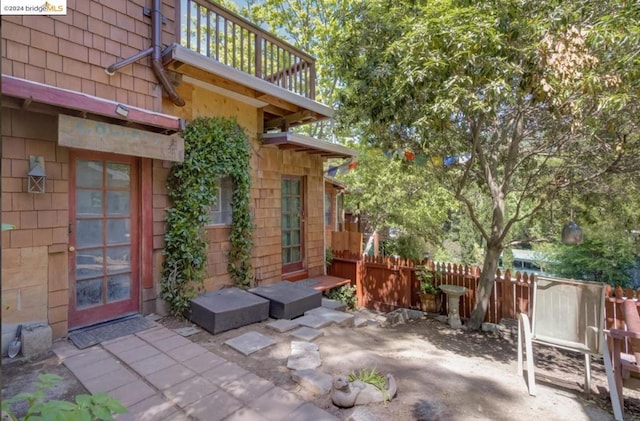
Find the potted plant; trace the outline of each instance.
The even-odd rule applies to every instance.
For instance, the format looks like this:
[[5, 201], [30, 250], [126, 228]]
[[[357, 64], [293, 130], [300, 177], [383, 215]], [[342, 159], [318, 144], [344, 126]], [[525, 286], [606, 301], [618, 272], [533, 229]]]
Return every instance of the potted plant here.
[[416, 274], [419, 284], [419, 293], [422, 309], [424, 312], [439, 313], [441, 306], [441, 290], [433, 282], [433, 274], [425, 265], [418, 265], [416, 268]]

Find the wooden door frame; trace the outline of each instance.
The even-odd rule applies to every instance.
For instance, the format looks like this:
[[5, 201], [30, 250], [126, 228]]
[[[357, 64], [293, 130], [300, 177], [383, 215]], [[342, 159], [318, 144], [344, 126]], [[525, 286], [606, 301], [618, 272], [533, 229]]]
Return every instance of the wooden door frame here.
[[[76, 277], [75, 273], [76, 255], [75, 251], [68, 253], [69, 282], [69, 301], [68, 320], [69, 330], [105, 321], [131, 313], [141, 311], [141, 277], [140, 270], [142, 257], [139, 239], [141, 227], [140, 184], [140, 162], [138, 157], [91, 151], [69, 149], [69, 245], [76, 247], [76, 228], [71, 225], [71, 221], [76, 221], [76, 160], [81, 159], [126, 163], [131, 165], [131, 180], [130, 184], [131, 208], [131, 278], [131, 299], [104, 305], [100, 307], [89, 307], [85, 312], [76, 310]], [[118, 313], [116, 317], [108, 316], [112, 313]], [[107, 180], [103, 180], [103, 191]], [[106, 310], [103, 306], [109, 306]], [[99, 315], [104, 313], [104, 317]]]
[[[307, 211], [307, 206], [306, 199], [307, 201], [306, 176], [283, 174], [281, 177], [281, 187], [282, 185], [282, 181], [287, 180], [299, 180], [301, 189], [301, 203], [302, 209], [300, 232], [300, 252], [301, 254], [299, 263], [283, 264], [281, 270], [282, 274], [294, 273], [306, 270], [305, 262], [306, 250], [305, 236]], [[281, 219], [282, 217], [282, 206], [281, 208]], [[282, 225], [281, 227], [281, 236], [282, 234]], [[281, 244], [281, 252], [282, 250], [282, 242]], [[281, 195], [282, 197], [282, 190]]]

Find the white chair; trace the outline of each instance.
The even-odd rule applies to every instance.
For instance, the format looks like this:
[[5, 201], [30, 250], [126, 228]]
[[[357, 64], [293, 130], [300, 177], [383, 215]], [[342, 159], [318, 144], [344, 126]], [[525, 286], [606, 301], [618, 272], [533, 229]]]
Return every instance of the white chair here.
[[[527, 315], [523, 313], [518, 314], [518, 353], [517, 370], [519, 375], [523, 374], [523, 358], [526, 353], [528, 390], [530, 395], [535, 396], [536, 390], [532, 343], [583, 353], [585, 360], [585, 371], [584, 392], [591, 393], [591, 356], [599, 357], [603, 355], [612, 402], [618, 402], [618, 397], [613, 376], [612, 363], [604, 336], [604, 316], [605, 284], [601, 283], [540, 276], [534, 279], [531, 324]], [[614, 413], [616, 420], [622, 420], [622, 414], [614, 404]]]

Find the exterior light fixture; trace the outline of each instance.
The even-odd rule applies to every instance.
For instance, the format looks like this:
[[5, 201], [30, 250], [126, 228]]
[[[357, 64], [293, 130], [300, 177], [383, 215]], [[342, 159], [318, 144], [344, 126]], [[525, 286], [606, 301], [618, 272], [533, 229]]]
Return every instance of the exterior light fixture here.
[[581, 228], [573, 221], [569, 221], [562, 229], [562, 243], [569, 245], [577, 245], [582, 243], [583, 239], [583, 232]]
[[44, 167], [44, 157], [40, 156], [30, 156], [29, 162], [30, 164], [30, 169], [28, 173], [28, 193], [45, 193], [45, 187], [46, 175]]

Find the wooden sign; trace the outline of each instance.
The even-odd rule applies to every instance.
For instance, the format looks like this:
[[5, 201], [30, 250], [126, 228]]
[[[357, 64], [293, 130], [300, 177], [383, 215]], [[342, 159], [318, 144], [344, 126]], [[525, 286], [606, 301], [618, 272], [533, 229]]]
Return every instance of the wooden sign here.
[[58, 129], [58, 142], [61, 146], [98, 151], [151, 158], [170, 161], [182, 162], [184, 158], [184, 141], [178, 134], [170, 135], [165, 135], [133, 128], [60, 114]]

